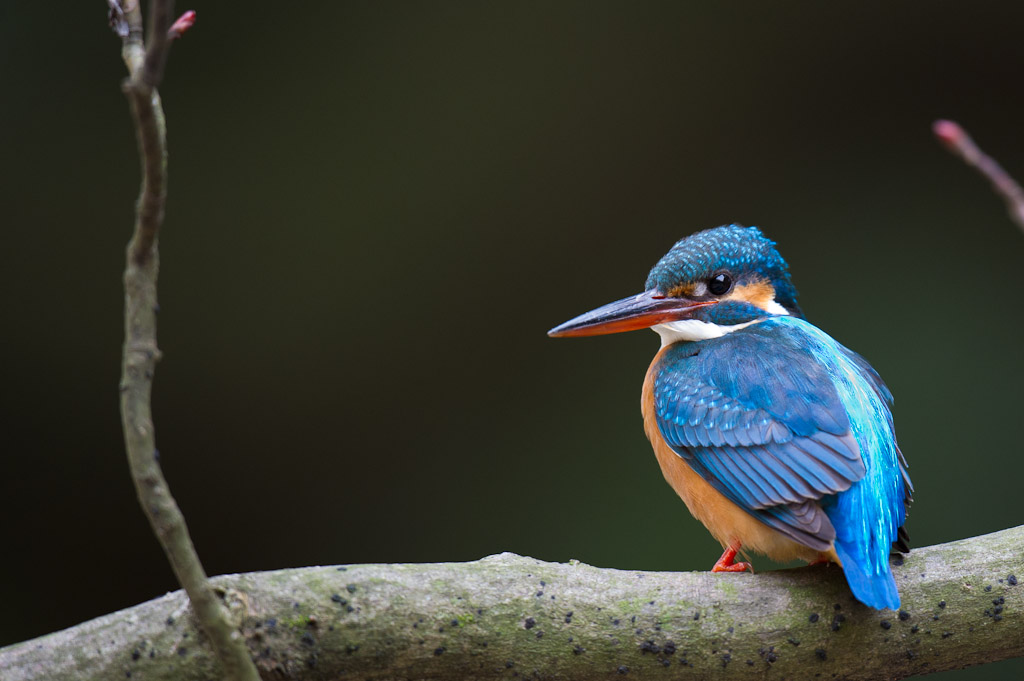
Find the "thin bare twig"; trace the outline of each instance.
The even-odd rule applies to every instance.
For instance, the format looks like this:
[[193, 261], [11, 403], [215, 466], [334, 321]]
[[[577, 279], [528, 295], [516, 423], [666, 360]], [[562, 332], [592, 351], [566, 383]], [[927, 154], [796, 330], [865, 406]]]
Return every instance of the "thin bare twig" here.
[[174, 8], [172, 0], [152, 0], [150, 7], [150, 29], [147, 49], [142, 37], [142, 16], [137, 0], [121, 0], [116, 9], [111, 2], [110, 23], [123, 40], [122, 54], [130, 75], [123, 88], [128, 98], [138, 139], [142, 173], [134, 231], [127, 248], [127, 263], [125, 273], [125, 337], [121, 385], [121, 407], [124, 435], [129, 464], [140, 503], [178, 579], [189, 598], [198, 621], [222, 665], [225, 678], [237, 681], [257, 681], [259, 677], [238, 630], [238, 622], [232, 623], [225, 607], [212, 589], [191, 540], [185, 520], [169, 490], [158, 461], [151, 409], [151, 388], [156, 364], [160, 357], [156, 339], [157, 283], [159, 264], [157, 242], [164, 215], [167, 153], [165, 119], [157, 90], [172, 39], [168, 33]]
[[953, 121], [939, 120], [932, 125], [934, 134], [944, 146], [962, 159], [990, 181], [995, 191], [1006, 203], [1011, 220], [1024, 231], [1024, 190], [1001, 166], [997, 161], [982, 151], [962, 127]]

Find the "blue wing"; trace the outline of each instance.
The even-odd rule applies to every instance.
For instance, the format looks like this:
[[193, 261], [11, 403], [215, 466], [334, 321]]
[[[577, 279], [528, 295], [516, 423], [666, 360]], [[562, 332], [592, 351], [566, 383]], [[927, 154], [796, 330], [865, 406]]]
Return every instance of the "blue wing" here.
[[[889, 550], [905, 517], [905, 501], [910, 489], [904, 461], [896, 446], [887, 402], [892, 398], [879, 377], [866, 362], [805, 321], [782, 316], [715, 339], [673, 345], [661, 356], [655, 377], [655, 408], [660, 431], [671, 448], [718, 491], [761, 521], [806, 546], [823, 552], [834, 544], [844, 564], [866, 565], [871, 575], [883, 572], [892, 583], [887, 562]], [[865, 602], [875, 601], [892, 608], [896, 584], [886, 585], [881, 595], [862, 597], [847, 569], [853, 591]], [[873, 589], [877, 580], [866, 580]]]

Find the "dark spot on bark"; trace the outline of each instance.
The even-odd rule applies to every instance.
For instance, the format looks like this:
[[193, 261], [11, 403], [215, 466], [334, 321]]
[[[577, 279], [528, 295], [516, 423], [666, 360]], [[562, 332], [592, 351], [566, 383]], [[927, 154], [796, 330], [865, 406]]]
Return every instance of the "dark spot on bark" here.
[[442, 626], [441, 625], [438, 629], [439, 634], [440, 633], [443, 633], [445, 630], [446, 629]]
[[986, 585], [984, 588], [985, 593], [986, 592], [990, 592], [992, 590], [992, 586], [991, 585]]
[[316, 651], [312, 651], [306, 661], [307, 666], [310, 668], [316, 668], [318, 661], [318, 654]]
[[635, 624], [636, 620], [636, 616], [635, 615], [631, 617], [631, 623]]
[[459, 625], [459, 623], [457, 619], [453, 619], [450, 621], [450, 625], [453, 627], [458, 627]]
[[993, 616], [993, 620], [996, 621], [1000, 621], [1002, 620], [1002, 616], [999, 614], [997, 614]]
[[838, 611], [842, 609], [842, 608], [840, 604], [837, 603], [833, 605], [834, 609], [834, 610]]
[[902, 555], [898, 554], [895, 555], [893, 560], [893, 564], [897, 566], [902, 566], [904, 563], [904, 559]]
[[900, 621], [907, 621], [911, 616], [909, 612], [901, 609], [898, 613], [898, 617]]
[[754, 666], [754, 661], [749, 659], [745, 661], [748, 666]]
[[1005, 598], [1001, 596], [992, 601], [993, 605], [1003, 605], [1005, 602]]
[[508, 660], [507, 662], [506, 660], [505, 667], [507, 669], [511, 668], [514, 666], [514, 662], [510, 660]]
[[628, 673], [629, 672], [629, 668], [627, 666], [623, 665], [618, 667], [617, 671], [618, 673], [623, 675]]
[[620, 620], [618, 619], [615, 619], [611, 621], [614, 626], [619, 626], [620, 624]]
[[938, 607], [941, 608], [945, 608], [946, 606], [946, 602], [943, 600], [938, 603]]
[[330, 597], [332, 601], [341, 605], [347, 605], [347, 600], [343, 598], [338, 594], [334, 594]]
[[787, 638], [787, 642], [794, 646], [799, 646], [801, 641], [792, 637]]
[[886, 630], [890, 629], [892, 625], [891, 624], [888, 620], [882, 620], [880, 623], [881, 627]]
[[809, 622], [812, 623], [816, 623], [819, 621], [819, 617], [818, 613], [812, 613], [809, 617]]
[[722, 663], [722, 667], [725, 668], [731, 661], [731, 654], [727, 653], [726, 653], [721, 656]]
[[351, 594], [356, 592], [357, 588], [358, 587], [354, 584], [349, 584], [346, 586], [346, 590]]
[[477, 616], [482, 615], [482, 609], [477, 609], [476, 612]]
[[693, 620], [695, 621], [699, 620], [700, 615], [699, 611], [697, 612], [695, 612], [693, 616]]
[[133, 651], [131, 656], [133, 661], [137, 661], [139, 660], [141, 656], [141, 652], [137, 649], [133, 650]]
[[434, 656], [439, 656], [446, 652], [446, 648], [444, 647], [437, 647], [433, 652]]
[[1013, 574], [1009, 574], [1007, 577], [1007, 583], [1011, 586], [1016, 586], [1018, 583], [1017, 577]]
[[816, 648], [814, 652], [818, 659], [823, 661], [827, 659], [827, 653], [825, 649], [821, 648]]
[[357, 644], [350, 644], [346, 646], [346, 653], [350, 655], [355, 653], [361, 647]]
[[575, 655], [579, 655], [585, 653], [585, 649], [578, 645], [575, 645], [573, 649], [573, 654]]
[[649, 601], [649, 605], [655, 605], [655, 601], [654, 600], [650, 600], [652, 601]]
[[533, 617], [527, 617], [524, 622], [524, 628], [528, 630], [533, 628], [536, 623]]
[[312, 646], [316, 643], [311, 633], [307, 631], [302, 635], [301, 640], [302, 644], [309, 646]]
[[347, 571], [347, 567], [343, 567], [337, 567], [336, 570], [340, 572], [342, 572]]
[[911, 629], [911, 633], [918, 633], [919, 629], [919, 626], [917, 625], [913, 625]]
[[642, 653], [657, 653], [661, 652], [661, 648], [655, 644], [653, 640], [648, 640], [641, 643], [639, 647]]
[[149, 658], [151, 659], [155, 658], [155, 650], [151, 650], [149, 654]]
[[997, 606], [993, 611], [995, 615], [1000, 615], [1003, 611], [1003, 607], [1001, 606]]
[[188, 650], [184, 647], [179, 647], [177, 650], [177, 654], [182, 657], [186, 656]]
[[173, 617], [168, 616], [165, 621], [166, 626], [172, 626], [174, 625], [174, 621]]
[[537, 591], [536, 593], [536, 597], [542, 597], [544, 594], [544, 592], [542, 591]]
[[672, 655], [677, 651], [676, 645], [672, 640], [665, 642], [663, 646], [663, 652], [667, 655]]
[[667, 659], [663, 658], [658, 660], [664, 667], [668, 667], [671, 665], [671, 661]]
[[544, 634], [544, 632], [542, 631], [537, 631], [535, 637], [538, 639], [542, 638]]
[[346, 607], [346, 611], [350, 613], [354, 611], [355, 608], [351, 605], [349, 605]]
[[773, 663], [777, 661], [778, 658], [776, 653], [772, 652], [769, 652], [766, 657], [766, 659], [769, 663]]
[[329, 631], [334, 631], [335, 627], [333, 625], [329, 625], [328, 628]]
[[908, 649], [905, 651], [908, 659], [913, 659], [917, 656], [916, 655], [912, 650]]
[[954, 633], [952, 632], [947, 631], [942, 633], [941, 637], [944, 639], [951, 637]]

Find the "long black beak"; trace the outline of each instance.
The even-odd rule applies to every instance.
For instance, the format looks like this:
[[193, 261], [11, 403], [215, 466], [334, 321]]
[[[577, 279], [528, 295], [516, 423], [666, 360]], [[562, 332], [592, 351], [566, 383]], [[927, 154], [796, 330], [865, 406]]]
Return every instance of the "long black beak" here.
[[695, 301], [683, 298], [669, 298], [662, 295], [656, 290], [649, 290], [634, 296], [608, 304], [579, 316], [552, 329], [547, 334], [552, 337], [574, 337], [602, 335], [648, 328], [666, 322], [688, 319], [696, 309], [715, 304], [715, 301]]

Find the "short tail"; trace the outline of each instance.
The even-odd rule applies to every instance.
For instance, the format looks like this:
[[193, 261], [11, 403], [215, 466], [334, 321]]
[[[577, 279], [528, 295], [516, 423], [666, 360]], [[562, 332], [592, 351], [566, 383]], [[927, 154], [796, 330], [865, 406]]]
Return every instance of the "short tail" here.
[[888, 609], [898, 610], [900, 606], [900, 599], [892, 572], [887, 562], [882, 566], [879, 572], [872, 571], [870, 567], [857, 560], [847, 549], [843, 542], [837, 540], [834, 545], [837, 554], [842, 563], [843, 570], [852, 592], [857, 599], [868, 606], [878, 609]]

